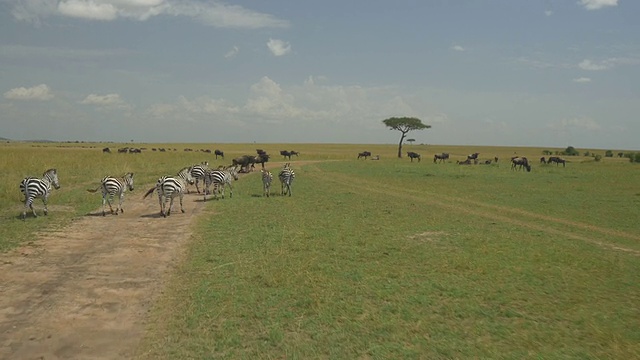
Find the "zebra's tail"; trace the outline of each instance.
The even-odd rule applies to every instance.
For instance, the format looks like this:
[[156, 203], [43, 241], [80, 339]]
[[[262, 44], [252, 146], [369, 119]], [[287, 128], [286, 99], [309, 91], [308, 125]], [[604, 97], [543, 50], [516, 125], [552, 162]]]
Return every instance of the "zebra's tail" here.
[[88, 192], [93, 193], [97, 192], [100, 188], [99, 186], [98, 188], [94, 189], [87, 189]]
[[156, 187], [154, 187], [150, 189], [145, 193], [144, 197], [143, 195], [143, 199], [144, 199], [155, 191], [153, 190], [156, 190]]

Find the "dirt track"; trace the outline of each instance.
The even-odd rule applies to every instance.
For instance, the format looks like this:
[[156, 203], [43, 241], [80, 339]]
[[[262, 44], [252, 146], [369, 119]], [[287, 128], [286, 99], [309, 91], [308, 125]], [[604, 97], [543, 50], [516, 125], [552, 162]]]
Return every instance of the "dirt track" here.
[[[185, 242], [189, 239], [190, 225], [204, 206], [200, 195], [190, 194], [185, 197], [185, 215], [180, 212], [178, 203], [174, 204], [174, 213], [164, 220], [160, 215], [157, 196], [141, 200], [142, 188], [131, 194], [127, 194], [124, 205], [125, 214], [101, 216], [101, 209], [74, 222], [68, 227], [54, 233], [43, 234], [35, 241], [0, 256], [0, 359], [128, 359], [134, 354], [145, 329], [145, 319], [154, 299], [162, 290], [163, 277], [174, 267]], [[55, 208], [51, 207], [50, 216], [55, 216]], [[101, 196], [95, 196], [98, 205]], [[30, 218], [26, 221], [38, 221]]]

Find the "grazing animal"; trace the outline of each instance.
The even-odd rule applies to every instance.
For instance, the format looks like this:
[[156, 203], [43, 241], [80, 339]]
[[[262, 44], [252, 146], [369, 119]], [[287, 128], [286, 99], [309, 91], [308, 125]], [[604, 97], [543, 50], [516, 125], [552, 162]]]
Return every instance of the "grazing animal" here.
[[293, 195], [291, 189], [293, 181], [295, 178], [295, 174], [294, 170], [290, 167], [290, 163], [286, 163], [283, 167], [281, 171], [279, 172], [278, 177], [281, 183], [281, 195], [285, 195], [288, 193], [289, 196]]
[[271, 185], [273, 178], [273, 174], [269, 171], [265, 169], [261, 169], [261, 176], [263, 187], [263, 196], [270, 197], [270, 191]]
[[218, 198], [219, 193], [224, 200], [224, 190], [225, 186], [228, 186], [230, 190], [230, 199], [233, 195], [232, 180], [238, 180], [238, 167], [234, 165], [234, 166], [223, 168], [224, 169], [211, 170], [206, 173], [205, 180], [204, 201], [207, 201], [206, 196], [209, 191], [209, 187], [213, 184], [213, 188], [214, 200]]
[[20, 184], [20, 190], [25, 197], [25, 203], [22, 215], [22, 220], [26, 220], [26, 214], [27, 208], [30, 208], [34, 216], [37, 217], [36, 211], [33, 207], [33, 201], [38, 197], [42, 198], [44, 206], [44, 215], [48, 214], [47, 202], [52, 186], [56, 189], [60, 188], [57, 170], [53, 168], [45, 171], [42, 178], [40, 179], [33, 177], [28, 177], [23, 179]]
[[494, 158], [495, 163], [498, 163], [499, 158], [497, 156], [495, 157]]
[[107, 148], [103, 148], [102, 151], [104, 153], [111, 153], [111, 152], [110, 148], [106, 147]]
[[367, 151], [363, 151], [365, 152], [360, 152], [358, 155], [358, 159], [360, 159], [362, 157], [366, 158], [365, 159], [365, 160], [372, 155], [371, 152]]
[[[200, 164], [193, 165], [191, 168], [191, 174], [195, 182], [196, 189], [198, 194], [200, 193], [199, 187], [198, 185], [201, 180], [204, 185], [205, 179], [205, 175], [209, 165], [208, 161], [205, 161]], [[188, 189], [187, 192], [189, 193]]]
[[531, 167], [526, 157], [514, 157], [511, 159], [512, 163], [511, 169], [514, 170], [520, 170], [524, 168], [527, 172], [531, 172]]
[[566, 160], [562, 158], [554, 156], [550, 156], [547, 162], [549, 164], [550, 164], [555, 162], [558, 167], [559, 164], [563, 164], [563, 167], [566, 167]]
[[[160, 213], [165, 218], [171, 214], [173, 204], [175, 197], [179, 197], [181, 212], [184, 213], [183, 202], [184, 193], [186, 192], [188, 184], [192, 185], [194, 184], [194, 180], [191, 174], [191, 167], [186, 167], [181, 169], [176, 176], [164, 176], [158, 179], [156, 186], [147, 191], [143, 198], [143, 199], [155, 191], [157, 192], [160, 206]], [[167, 201], [171, 201], [167, 209], [166, 205]]]
[[545, 157], [541, 157], [540, 159], [540, 163], [542, 164], [546, 164], [547, 163]]
[[217, 160], [218, 156], [221, 156], [223, 160], [224, 158], [224, 152], [220, 150], [216, 149], [214, 152], [214, 153], [216, 157]]
[[255, 168], [255, 164], [261, 164], [261, 165], [264, 170], [264, 163], [269, 161], [270, 156], [268, 154], [264, 153], [262, 154], [260, 154], [255, 157], [253, 162], [251, 166], [252, 170]]
[[434, 157], [434, 163], [440, 162], [444, 162], [445, 160], [449, 159], [449, 153], [442, 153], [440, 154], [435, 154]]
[[291, 150], [293, 151], [290, 151], [291, 156], [292, 155], [299, 156], [299, 152], [295, 151]]
[[249, 172], [249, 167], [255, 163], [256, 157], [255, 157], [251, 155], [243, 155], [232, 160], [232, 165], [235, 166], [240, 166], [240, 172]]
[[412, 160], [410, 161], [413, 162], [413, 159], [418, 159], [418, 162], [422, 161], [421, 160], [421, 155], [415, 152], [407, 152], [408, 157]]
[[[122, 178], [107, 176], [103, 178], [99, 187], [95, 189], [88, 189], [87, 191], [94, 193], [98, 191], [98, 189], [102, 189], [102, 215], [106, 217], [105, 202], [109, 204], [111, 214], [118, 215], [119, 212], [123, 213], [124, 211], [122, 205], [124, 198], [124, 194], [126, 190], [133, 191], [134, 189], [134, 174], [130, 172], [125, 174]], [[113, 211], [112, 202], [117, 194], [119, 202], [115, 212]]]
[[463, 161], [457, 161], [457, 164], [460, 165], [469, 165], [473, 162], [472, 161], [471, 159], [467, 159]]
[[474, 160], [474, 161], [478, 159], [479, 153], [476, 152], [476, 153], [471, 154], [467, 156], [467, 159], [470, 160]]
[[289, 151], [285, 150], [281, 150], [280, 153], [284, 158], [288, 158], [290, 161], [290, 159], [293, 154]]

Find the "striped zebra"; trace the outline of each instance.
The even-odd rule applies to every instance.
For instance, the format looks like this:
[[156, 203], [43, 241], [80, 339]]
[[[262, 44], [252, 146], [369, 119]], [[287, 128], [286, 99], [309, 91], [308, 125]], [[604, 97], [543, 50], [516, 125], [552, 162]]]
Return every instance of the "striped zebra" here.
[[291, 188], [293, 181], [295, 177], [295, 174], [289, 163], [286, 163], [283, 167], [278, 176], [281, 183], [281, 195], [285, 196], [288, 192], [289, 197], [292, 195]]
[[55, 189], [60, 189], [57, 171], [56, 169], [49, 169], [43, 173], [43, 177], [40, 179], [33, 177], [28, 177], [23, 179], [20, 184], [20, 190], [25, 197], [25, 203], [22, 218], [25, 221], [27, 208], [30, 208], [34, 216], [37, 217], [36, 211], [33, 207], [33, 201], [38, 197], [42, 198], [44, 206], [44, 215], [48, 215], [47, 201], [50, 193], [52, 184]]
[[[194, 180], [191, 174], [192, 167], [186, 167], [181, 169], [176, 176], [164, 176], [158, 179], [156, 186], [147, 191], [143, 198], [143, 199], [155, 191], [158, 193], [161, 215], [165, 218], [170, 215], [175, 197], [179, 197], [180, 202], [181, 212], [184, 213], [183, 202], [184, 193], [187, 191], [188, 184], [192, 185], [194, 184]], [[167, 210], [166, 202], [170, 200], [170, 204]]]
[[[117, 215], [124, 212], [122, 206], [125, 190], [134, 191], [134, 174], [130, 172], [119, 178], [108, 176], [103, 178], [99, 187], [95, 189], [88, 189], [87, 191], [94, 193], [101, 189], [102, 189], [102, 215], [106, 217], [105, 204], [107, 202], [110, 208], [110, 213]], [[119, 202], [115, 212], [112, 207], [112, 202], [116, 196], [118, 196]]]
[[208, 171], [205, 180], [204, 201], [206, 201], [206, 194], [208, 193], [210, 185], [213, 185], [213, 189], [214, 199], [218, 199], [219, 192], [224, 200], [224, 190], [225, 186], [228, 186], [230, 190], [230, 198], [233, 196], [232, 180], [238, 180], [238, 166], [231, 166], [221, 169]]
[[[203, 184], [205, 183], [205, 179], [206, 173], [208, 170], [208, 165], [209, 165], [208, 161], [205, 161], [200, 164], [194, 165], [193, 165], [191, 169], [191, 175], [194, 179], [197, 192], [199, 195], [200, 191], [198, 185], [200, 180]], [[186, 192], [189, 193], [189, 191]]]
[[271, 185], [273, 178], [273, 174], [269, 171], [265, 169], [261, 169], [262, 180], [263, 188], [263, 196], [270, 197], [270, 191]]

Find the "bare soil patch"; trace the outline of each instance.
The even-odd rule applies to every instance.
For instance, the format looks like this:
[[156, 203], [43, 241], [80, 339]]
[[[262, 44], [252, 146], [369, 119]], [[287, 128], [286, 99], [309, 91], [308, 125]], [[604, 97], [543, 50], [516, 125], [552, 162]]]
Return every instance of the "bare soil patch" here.
[[[101, 216], [101, 208], [76, 221], [66, 228], [54, 232], [41, 234], [36, 240], [0, 256], [0, 359], [120, 359], [132, 357], [144, 332], [145, 319], [154, 299], [161, 291], [163, 278], [175, 266], [182, 246], [190, 238], [190, 225], [204, 205], [196, 194], [185, 195], [185, 215], [179, 211], [179, 204], [174, 204], [174, 213], [165, 219], [160, 216], [157, 198], [141, 200], [138, 191], [125, 197], [124, 214]], [[38, 221], [30, 217], [27, 221]]]

